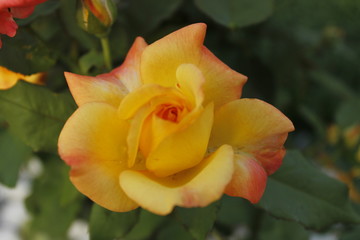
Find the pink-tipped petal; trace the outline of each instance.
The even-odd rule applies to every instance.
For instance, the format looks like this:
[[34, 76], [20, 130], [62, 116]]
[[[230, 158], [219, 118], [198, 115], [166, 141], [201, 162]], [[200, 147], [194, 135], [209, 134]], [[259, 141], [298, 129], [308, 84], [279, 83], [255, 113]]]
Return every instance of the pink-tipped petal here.
[[231, 69], [216, 57], [203, 45], [206, 29], [206, 24], [198, 23], [183, 28], [170, 34], [148, 46], [143, 53], [141, 65], [141, 71], [144, 83], [155, 83], [164, 86], [176, 86], [176, 70], [182, 64], [193, 64], [201, 71], [205, 79], [204, 87], [205, 99], [204, 105], [214, 101], [216, 108], [228, 102], [239, 98], [241, 95], [242, 88], [245, 83], [247, 78], [243, 75]]
[[105, 102], [117, 107], [125, 96], [142, 85], [139, 71], [140, 57], [142, 52], [146, 46], [145, 41], [141, 38], [137, 38], [130, 50], [123, 64], [109, 73], [99, 75], [95, 77], [86, 76], [70, 73], [64, 73], [69, 86], [69, 88], [76, 102], [79, 106], [89, 102]]
[[206, 80], [204, 86], [205, 98], [204, 105], [210, 102], [214, 102], [216, 108], [231, 101], [241, 98], [242, 89], [247, 80], [247, 77], [233, 70], [221, 61], [210, 51], [206, 47], [202, 47], [202, 57], [199, 63], [198, 67], [202, 72]]
[[190, 207], [203, 207], [217, 200], [221, 197], [226, 186], [229, 182], [233, 173], [234, 164], [233, 163], [233, 151], [230, 146], [224, 145], [211, 155], [205, 159], [199, 164], [193, 168], [166, 178], [158, 178], [146, 172], [129, 170], [122, 172], [120, 176], [120, 184], [127, 195], [142, 207], [156, 214], [163, 215], [170, 213], [175, 206]]
[[78, 106], [81, 106], [87, 103], [96, 102], [102, 102], [110, 104], [116, 107], [120, 104], [121, 100], [126, 96], [127, 90], [125, 86], [120, 84], [117, 84], [111, 81], [107, 81], [101, 78], [101, 76], [93, 77], [80, 75], [66, 72], [65, 75], [68, 85], [74, 99]]
[[247, 199], [254, 204], [258, 202], [261, 198], [265, 190], [267, 178], [267, 174], [266, 172], [259, 162], [250, 155], [244, 154], [235, 154], [234, 158], [235, 164], [234, 169], [234, 173], [230, 182], [227, 186], [225, 190], [226, 194], [231, 196], [240, 197]]
[[269, 104], [257, 99], [241, 99], [229, 103], [220, 108], [215, 114], [214, 124], [211, 139], [209, 144], [212, 148], [224, 144], [232, 145], [235, 149], [252, 154], [262, 165], [270, 175], [277, 170], [280, 165], [285, 152], [283, 146], [289, 132], [293, 131], [294, 127], [291, 121], [276, 108]]
[[204, 39], [207, 25], [200, 23], [187, 26], [168, 35], [148, 46], [144, 51], [141, 60], [141, 75], [145, 84], [148, 83], [153, 83], [168, 87], [176, 85], [176, 71], [179, 65], [186, 63], [196, 64], [199, 62], [201, 55], [201, 49]]
[[134, 42], [127, 55], [124, 62], [121, 66], [117, 68], [112, 71], [113, 76], [117, 79], [127, 88], [129, 92], [131, 92], [138, 88], [143, 84], [140, 73], [140, 67], [141, 57], [144, 50], [148, 45], [142, 37], [137, 37]]
[[100, 103], [89, 103], [80, 107], [67, 121], [60, 135], [58, 143], [60, 157], [71, 167], [70, 179], [78, 190], [98, 204], [108, 209], [121, 212], [131, 210], [137, 207], [137, 204], [130, 200], [120, 187], [118, 180], [119, 176], [123, 170], [127, 169], [126, 137], [128, 129], [128, 123], [120, 120], [117, 116], [117, 109], [108, 104]]

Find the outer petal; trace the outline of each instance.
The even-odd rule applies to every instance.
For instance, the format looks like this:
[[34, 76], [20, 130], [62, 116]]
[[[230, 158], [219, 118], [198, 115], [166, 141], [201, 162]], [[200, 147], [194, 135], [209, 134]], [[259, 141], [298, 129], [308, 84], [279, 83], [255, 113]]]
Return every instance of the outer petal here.
[[136, 202], [142, 207], [157, 214], [165, 215], [171, 212], [174, 206], [191, 207], [200, 207], [205, 206], [218, 199], [222, 196], [225, 187], [230, 180], [233, 172], [233, 149], [226, 145], [221, 147], [215, 152], [195, 167], [181, 173], [165, 178], [157, 178], [145, 172], [132, 171], [130, 170], [122, 172], [120, 176], [120, 184], [128, 196]]
[[260, 100], [254, 99], [242, 99], [228, 103], [220, 108], [215, 114], [213, 129], [209, 147], [214, 147], [226, 144], [232, 145], [241, 151], [253, 154], [258, 159], [269, 174], [274, 173], [281, 164], [285, 152], [283, 145], [289, 132], [294, 130], [294, 126], [290, 120], [274, 107]]
[[215, 108], [216, 108], [226, 103], [237, 99], [241, 97], [242, 89], [247, 80], [247, 77], [233, 70], [221, 61], [211, 52], [204, 46], [202, 49], [202, 57], [198, 65], [199, 68], [202, 72], [206, 80], [204, 85], [205, 99], [204, 104], [206, 104], [213, 101], [215, 104]]
[[117, 106], [119, 105], [123, 97], [141, 85], [141, 81], [139, 71], [140, 57], [142, 52], [146, 45], [146, 44], [142, 38], [137, 38], [130, 50], [123, 64], [109, 73], [99, 75], [95, 77], [84, 76], [71, 73], [65, 73], [66, 78], [71, 92], [76, 102], [80, 106], [89, 102], [105, 102]]
[[209, 104], [191, 126], [181, 131], [175, 133], [167, 137], [159, 144], [155, 150], [150, 152], [150, 154], [146, 160], [146, 167], [157, 176], [163, 177], [168, 176], [189, 168], [196, 166], [203, 158], [206, 152], [212, 126], [213, 120], [213, 104]]
[[14, 37], [16, 33], [16, 31], [18, 27], [15, 21], [13, 20], [12, 15], [7, 9], [1, 9], [0, 7], [0, 34], [5, 34], [9, 36], [10, 37]]
[[245, 83], [247, 78], [243, 75], [232, 70], [212, 54], [203, 44], [206, 28], [206, 24], [198, 23], [183, 28], [170, 34], [148, 46], [142, 55], [141, 72], [144, 83], [154, 83], [166, 86], [174, 86], [176, 83], [176, 71], [179, 65], [188, 63], [193, 64], [199, 68], [203, 74], [206, 80], [204, 84], [205, 100], [205, 105], [213, 101], [216, 108], [228, 102], [239, 98], [241, 94], [242, 88]]
[[257, 203], [263, 195], [266, 185], [267, 178], [267, 174], [261, 164], [250, 155], [239, 153], [241, 154], [235, 154], [234, 161], [235, 159], [235, 164], [234, 173], [231, 182], [226, 186], [225, 193], [231, 196], [241, 197], [247, 199], [252, 203]]
[[147, 46], [147, 44], [142, 37], [137, 37], [134, 42], [133, 45], [129, 51], [123, 64], [119, 67], [113, 70], [111, 74], [123, 84], [125, 85], [129, 92], [132, 92], [143, 84], [140, 73], [140, 67], [141, 57], [144, 50]]
[[124, 85], [115, 83], [104, 79], [100, 75], [96, 77], [85, 76], [66, 72], [65, 75], [68, 85], [74, 99], [78, 106], [81, 106], [87, 103], [96, 102], [101, 102], [110, 104], [115, 107], [119, 105], [121, 101], [126, 95], [128, 92]]
[[48, 0], [1, 0], [0, 3], [0, 9], [6, 8], [19, 7], [25, 7], [34, 6], [36, 5], [44, 2]]
[[62, 159], [71, 167], [70, 178], [78, 190], [100, 205], [108, 209], [115, 211], [128, 211], [137, 207], [137, 204], [130, 200], [120, 187], [118, 180], [121, 171], [127, 168], [126, 137], [128, 127], [127, 123], [118, 119], [117, 114], [117, 110], [108, 104], [100, 103], [88, 103], [79, 108], [66, 123], [59, 137], [59, 153]]
[[176, 86], [176, 71], [179, 65], [186, 63], [196, 64], [199, 62], [201, 55], [201, 47], [205, 38], [206, 24], [198, 23], [183, 28], [170, 34], [148, 46], [144, 51], [141, 60], [141, 73], [144, 83], [155, 83], [164, 86]]

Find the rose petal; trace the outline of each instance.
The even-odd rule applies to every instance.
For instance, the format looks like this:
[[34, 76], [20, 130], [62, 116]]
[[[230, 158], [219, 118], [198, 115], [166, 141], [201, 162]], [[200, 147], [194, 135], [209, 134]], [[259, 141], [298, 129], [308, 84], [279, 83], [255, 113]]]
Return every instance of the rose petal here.
[[205, 81], [201, 71], [194, 65], [192, 64], [181, 64], [177, 69], [176, 73], [176, 77], [178, 81], [178, 82], [177, 86], [186, 97], [186, 99], [190, 100], [192, 103], [191, 109], [192, 109], [201, 105], [202, 105], [204, 97], [203, 89], [202, 87]]
[[21, 79], [34, 84], [42, 84], [44, 79], [45, 74], [43, 73], [38, 73], [30, 75], [25, 75], [11, 71], [4, 67], [0, 66], [0, 89], [7, 89], [12, 87]]
[[201, 47], [203, 43], [205, 35], [206, 25], [200, 23], [190, 25], [172, 33], [148, 46], [144, 51], [141, 60], [141, 74], [144, 83], [153, 83], [168, 87], [176, 85], [176, 71], [179, 65], [186, 63], [198, 64], [201, 54]]
[[70, 90], [74, 99], [78, 106], [81, 106], [87, 103], [96, 102], [101, 102], [113, 105], [115, 107], [119, 106], [120, 102], [127, 95], [128, 91], [124, 85], [118, 84], [102, 79], [100, 75], [96, 77], [86, 76], [65, 72], [65, 76]]
[[98, 204], [110, 210], [122, 212], [132, 210], [138, 205], [128, 198], [121, 188], [118, 182], [119, 175], [127, 166], [126, 137], [128, 129], [128, 124], [117, 117], [117, 109], [108, 104], [100, 103], [88, 103], [79, 108], [69, 119], [66, 123], [59, 137], [59, 153], [62, 159], [71, 167], [70, 178], [78, 190]]
[[258, 202], [261, 198], [265, 190], [267, 178], [267, 174], [263, 167], [251, 155], [238, 153], [234, 157], [235, 164], [234, 167], [234, 173], [230, 182], [225, 189], [225, 193], [231, 196], [241, 197], [247, 199], [254, 204]]
[[230, 180], [233, 172], [233, 151], [230, 146], [224, 145], [211, 155], [202, 161], [200, 164], [193, 168], [172, 176], [165, 178], [158, 178], [145, 172], [128, 170], [121, 173], [120, 178], [120, 184], [127, 195], [142, 207], [157, 214], [165, 215], [171, 212], [174, 206], [191, 207], [202, 207], [207, 205], [214, 201], [218, 200], [222, 195], [225, 187]]
[[235, 100], [241, 97], [242, 89], [247, 80], [247, 77], [233, 70], [221, 61], [210, 51], [206, 47], [202, 47], [202, 56], [201, 60], [198, 65], [202, 72], [206, 80], [204, 87], [205, 98], [204, 103], [214, 102], [216, 108], [231, 101]]
[[283, 156], [285, 152], [283, 145], [289, 132], [295, 130], [292, 122], [276, 108], [260, 100], [254, 99], [241, 99], [229, 103], [220, 108], [215, 114], [213, 129], [211, 138], [209, 143], [210, 147], [216, 147], [225, 144], [231, 145], [241, 151], [253, 154], [257, 160], [259, 160], [268, 173], [270, 174], [277, 170], [281, 164]]
[[[141, 137], [144, 133], [143, 127], [146, 123], [145, 121], [155, 109], [161, 102], [155, 103], [157, 99], [158, 100], [169, 103], [170, 100], [176, 103], [177, 98], [181, 102], [181, 97], [174, 89], [170, 88], [166, 88], [158, 85], [153, 84], [149, 84], [141, 87], [135, 90], [130, 94], [125, 97], [122, 101], [118, 109], [118, 115], [120, 119], [126, 120], [132, 117], [130, 127], [127, 139], [128, 149], [128, 167], [132, 167], [135, 163], [137, 157], [138, 149], [140, 143]], [[147, 140], [151, 142], [151, 139]]]
[[213, 101], [216, 108], [226, 103], [239, 98], [241, 94], [242, 88], [245, 83], [247, 78], [243, 75], [234, 71], [216, 57], [203, 45], [206, 29], [206, 24], [198, 23], [183, 28], [170, 34], [150, 45], [144, 51], [141, 62], [141, 71], [144, 83], [155, 83], [164, 86], [176, 86], [176, 71], [179, 65], [186, 63], [193, 64], [200, 69], [205, 79], [204, 87], [205, 99], [205, 105]]
[[140, 149], [144, 157], [149, 157], [150, 152], [154, 151], [159, 144], [167, 137], [180, 129], [180, 124], [160, 118], [154, 113], [145, 123], [143, 127], [140, 139]]
[[9, 9], [1, 9], [0, 7], [0, 23], [1, 21], [0, 28], [0, 34], [5, 34], [9, 36], [10, 37], [14, 37], [16, 33], [16, 31], [18, 27], [15, 21], [13, 20], [12, 15], [8, 10]]
[[138, 111], [138, 112], [135, 117], [131, 120], [128, 134], [127, 138], [128, 154], [128, 166], [129, 168], [133, 167], [136, 162], [138, 155], [139, 146], [144, 124], [147, 117], [148, 117], [152, 110], [153, 109], [149, 107], [145, 107]]
[[145, 105], [152, 101], [154, 98], [159, 97], [163, 100], [160, 101], [166, 102], [168, 100], [174, 103], [178, 101], [182, 101], [182, 96], [173, 88], [164, 87], [159, 85], [153, 84], [147, 84], [135, 90], [130, 94], [129, 94], [124, 98], [119, 107], [119, 116], [123, 119], [128, 119], [134, 116], [137, 111]]
[[167, 137], [158, 145], [156, 149], [150, 152], [150, 154], [146, 160], [146, 165], [147, 169], [155, 174], [155, 175], [163, 177], [171, 175], [178, 172], [195, 166], [202, 160], [207, 148], [213, 120], [213, 104], [209, 104], [197, 118], [192, 125], [183, 130], [175, 132], [175, 133]]
[[[132, 121], [128, 139], [129, 151], [129, 167], [133, 166], [135, 162], [138, 147], [140, 142], [142, 153], [146, 156], [153, 150], [154, 150], [163, 139], [177, 130], [185, 127], [191, 119], [181, 120], [190, 110], [199, 111], [193, 108], [200, 108], [203, 97], [201, 86], [204, 80], [200, 71], [194, 65], [188, 64], [183, 64], [178, 68], [177, 77], [179, 82], [178, 89], [166, 87], [154, 84], [147, 84], [134, 91], [123, 99], [119, 108], [119, 116], [123, 119], [128, 119], [136, 114]], [[187, 105], [178, 116], [179, 124], [167, 121], [160, 118], [154, 114], [145, 121], [149, 114], [155, 110], [155, 108], [162, 104], [173, 104], [174, 106]]]
[[[124, 62], [121, 66], [113, 70], [109, 75], [109, 77], [114, 77], [118, 81], [119, 81], [127, 88], [129, 92], [131, 92], [138, 88], [143, 84], [140, 73], [140, 66], [141, 56], [144, 50], [147, 46], [147, 44], [142, 37], [137, 37], [134, 42], [128, 53]], [[101, 75], [106, 78], [108, 74]]]
[[89, 102], [105, 102], [117, 107], [123, 98], [125, 96], [131, 91], [139, 87], [141, 83], [139, 72], [139, 66], [140, 56], [146, 44], [142, 38], [137, 38], [130, 50], [123, 64], [109, 73], [99, 75], [95, 77], [84, 76], [71, 73], [64, 73], [69, 86], [69, 88], [76, 102], [79, 106]]

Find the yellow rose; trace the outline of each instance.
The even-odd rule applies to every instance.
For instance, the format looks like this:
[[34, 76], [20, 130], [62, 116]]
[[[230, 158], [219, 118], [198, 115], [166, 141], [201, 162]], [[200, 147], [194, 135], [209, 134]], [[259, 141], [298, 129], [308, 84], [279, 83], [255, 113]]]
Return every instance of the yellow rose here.
[[223, 193], [233, 196], [243, 197], [254, 203], [259, 201], [265, 189], [267, 176], [278, 169], [285, 153], [283, 145], [289, 132], [294, 129], [290, 120], [274, 107], [262, 101], [254, 99], [239, 99], [246, 77], [232, 70], [213, 55], [203, 44], [206, 28], [205, 24], [199, 23], [180, 29], [149, 45], [140, 37], [136, 39], [123, 64], [109, 73], [94, 77], [82, 76], [66, 72], [68, 85], [79, 107], [66, 123], [59, 137], [59, 155], [71, 167], [70, 178], [77, 189], [98, 204], [110, 210], [122, 212], [131, 210], [140, 206], [161, 216], [170, 213], [175, 206], [190, 207], [201, 207], [219, 199]]

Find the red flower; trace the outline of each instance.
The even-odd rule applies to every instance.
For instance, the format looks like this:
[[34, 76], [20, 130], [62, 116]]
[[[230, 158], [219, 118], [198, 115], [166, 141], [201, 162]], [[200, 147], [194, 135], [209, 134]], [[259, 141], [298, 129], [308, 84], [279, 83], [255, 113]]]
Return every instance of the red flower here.
[[[2, 0], [0, 3], [0, 34], [5, 34], [10, 37], [14, 37], [16, 35], [16, 31], [18, 27], [16, 23], [13, 18], [25, 18], [31, 15], [34, 10], [35, 6], [47, 0]], [[0, 49], [2, 46], [1, 37], [0, 39]]]

